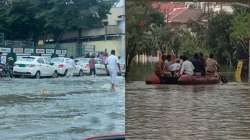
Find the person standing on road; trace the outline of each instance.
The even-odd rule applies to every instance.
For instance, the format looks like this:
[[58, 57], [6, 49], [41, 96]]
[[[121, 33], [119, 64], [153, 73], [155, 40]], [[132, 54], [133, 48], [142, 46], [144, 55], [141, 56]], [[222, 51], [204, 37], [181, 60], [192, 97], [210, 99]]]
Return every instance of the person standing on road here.
[[120, 66], [118, 62], [118, 59], [116, 55], [115, 57], [115, 50], [113, 50], [112, 49], [111, 54], [107, 59], [107, 64], [106, 62], [108, 69], [111, 80], [111, 89], [114, 93], [115, 89], [116, 81], [117, 73], [121, 71]]
[[106, 71], [107, 75], [109, 75], [109, 71], [107, 65], [108, 53], [106, 52], [106, 48], [105, 50], [103, 59]]
[[76, 67], [75, 63], [73, 59], [73, 57], [72, 55], [68, 61], [69, 67], [69, 72], [67, 76], [68, 77], [72, 77], [74, 72], [75, 67]]
[[96, 56], [92, 55], [90, 60], [89, 61], [90, 75], [92, 75], [93, 73], [94, 77], [95, 79], [96, 73], [95, 65], [96, 63], [95, 57]]
[[12, 73], [13, 75], [13, 71], [14, 63], [15, 63], [17, 58], [16, 53], [15, 54], [12, 50], [11, 53], [8, 53], [6, 59], [7, 57], [7, 64], [11, 77], [13, 76]]

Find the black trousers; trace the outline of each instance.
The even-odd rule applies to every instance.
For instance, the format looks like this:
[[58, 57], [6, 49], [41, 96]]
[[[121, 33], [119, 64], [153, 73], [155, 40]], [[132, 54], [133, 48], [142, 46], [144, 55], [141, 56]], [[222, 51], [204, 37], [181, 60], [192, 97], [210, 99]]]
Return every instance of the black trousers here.
[[93, 68], [91, 69], [90, 70], [90, 75], [92, 75], [92, 72], [95, 76], [96, 74], [96, 70], [97, 69]]

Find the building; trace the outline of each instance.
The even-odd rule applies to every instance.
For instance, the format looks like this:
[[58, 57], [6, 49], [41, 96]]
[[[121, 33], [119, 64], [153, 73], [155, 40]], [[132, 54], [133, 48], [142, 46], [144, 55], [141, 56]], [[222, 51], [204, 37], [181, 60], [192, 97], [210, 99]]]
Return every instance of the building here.
[[204, 12], [202, 13], [216, 12], [225, 11], [223, 12], [231, 13], [233, 12], [232, 3], [222, 2], [185, 2], [185, 5], [187, 5], [187, 7], [192, 7], [200, 9]]
[[84, 56], [89, 53], [89, 54], [93, 53], [98, 54], [96, 53], [106, 50], [109, 54], [112, 49], [116, 50], [116, 54], [125, 60], [125, 10], [124, 1], [121, 0], [119, 4], [111, 8], [107, 19], [103, 21], [104, 26], [103, 27], [85, 30], [83, 30], [79, 41], [78, 32], [68, 32], [64, 34], [60, 42], [57, 44], [53, 39], [41, 40], [38, 42], [38, 46], [35, 47], [34, 42], [30, 41], [6, 40], [4, 40], [4, 34], [0, 32], [0, 51], [5, 55], [12, 51], [16, 53], [18, 57], [23, 56], [28, 56], [34, 54], [40, 54], [44, 56], [51, 56], [54, 52], [60, 56], [70, 56], [79, 57]]
[[[79, 47], [78, 40], [78, 32], [69, 32], [64, 34], [60, 42], [60, 44], [59, 48], [67, 51], [67, 56], [73, 56], [75, 57], [84, 56], [87, 54], [91, 54], [101, 52], [107, 50], [108, 54], [112, 49], [116, 50], [118, 56], [125, 57], [125, 9], [124, 4], [123, 6], [117, 7], [112, 7], [110, 11], [110, 15], [108, 15], [107, 19], [103, 21], [104, 26], [99, 28], [84, 30], [82, 30], [82, 33], [80, 39], [81, 43]], [[46, 40], [48, 41], [44, 44], [45, 48], [55, 48], [55, 44], [52, 39], [52, 41]]]

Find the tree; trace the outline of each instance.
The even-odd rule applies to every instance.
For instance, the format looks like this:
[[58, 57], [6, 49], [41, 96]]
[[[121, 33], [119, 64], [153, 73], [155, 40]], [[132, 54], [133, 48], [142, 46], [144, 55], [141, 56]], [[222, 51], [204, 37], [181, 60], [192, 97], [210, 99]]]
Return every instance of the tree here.
[[249, 29], [250, 21], [250, 10], [242, 8], [243, 9], [237, 9], [239, 8], [235, 7], [235, 16], [232, 18], [231, 23], [232, 21], [231, 32], [230, 36], [233, 41], [233, 42], [236, 47], [234, 48], [238, 50], [236, 51], [241, 53], [238, 53], [238, 56], [244, 56], [245, 58], [247, 57], [248, 49], [248, 42], [250, 38], [250, 27]]
[[30, 39], [36, 42], [42, 37], [45, 38], [52, 35], [56, 42], [59, 42], [64, 33], [68, 31], [79, 31], [79, 35], [78, 38], [80, 38], [82, 29], [85, 29], [97, 27], [102, 27], [102, 19], [106, 18], [107, 14], [109, 13], [110, 9], [116, 0], [10, 0], [9, 5], [2, 8], [0, 8], [0, 29], [6, 33], [8, 39], [18, 39], [25, 40]]
[[211, 16], [208, 21], [207, 40], [207, 44], [211, 52], [213, 52], [217, 58], [219, 62], [219, 63], [232, 66], [233, 62], [234, 59], [235, 61], [234, 54], [233, 56], [235, 49], [234, 51], [233, 46], [230, 39], [230, 34], [231, 20], [233, 16], [229, 14], [222, 12], [221, 13], [214, 15]]
[[0, 13], [1, 24], [0, 26], [5, 27], [4, 30], [6, 33], [6, 38], [9, 39], [17, 39], [24, 40], [29, 39], [31, 40], [38, 41], [38, 37], [41, 35], [43, 22], [39, 19], [36, 18], [37, 10], [36, 6], [35, 8], [31, 0], [12, 0], [9, 6], [2, 7], [0, 10], [1, 15]]
[[129, 71], [129, 68], [132, 61], [134, 57], [138, 54], [144, 53], [148, 53], [153, 49], [155, 45], [154, 44], [157, 40], [150, 34], [154, 33], [151, 29], [153, 23], [156, 26], [163, 26], [164, 24], [164, 15], [155, 10], [154, 11], [151, 7], [151, 3], [150, 2], [146, 3], [143, 3], [139, 1], [128, 0], [126, 3], [126, 15], [128, 20], [126, 22], [126, 61], [127, 71]]
[[[154, 47], [157, 48], [161, 51], [162, 55], [165, 51], [166, 52], [167, 48], [169, 48], [173, 49], [172, 42], [173, 44], [172, 40], [173, 41], [174, 32], [169, 29], [166, 25], [162, 26], [154, 26], [151, 31], [152, 33], [152, 37], [153, 35], [155, 40], [154, 42], [156, 46]], [[175, 41], [177, 41], [176, 39]]]

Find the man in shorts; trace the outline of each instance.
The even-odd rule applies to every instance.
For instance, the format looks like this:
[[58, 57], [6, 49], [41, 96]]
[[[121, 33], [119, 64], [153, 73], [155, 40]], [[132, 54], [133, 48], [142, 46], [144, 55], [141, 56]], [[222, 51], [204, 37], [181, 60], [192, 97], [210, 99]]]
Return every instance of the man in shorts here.
[[118, 72], [122, 72], [121, 71], [117, 56], [115, 56], [115, 50], [113, 50], [112, 49], [111, 54], [107, 59], [107, 64], [106, 62], [108, 69], [111, 80], [111, 88], [114, 93], [115, 90], [116, 79]]
[[94, 79], [96, 75], [95, 63], [96, 64], [95, 56], [93, 55], [92, 55], [90, 60], [89, 61], [90, 75], [94, 75]]

